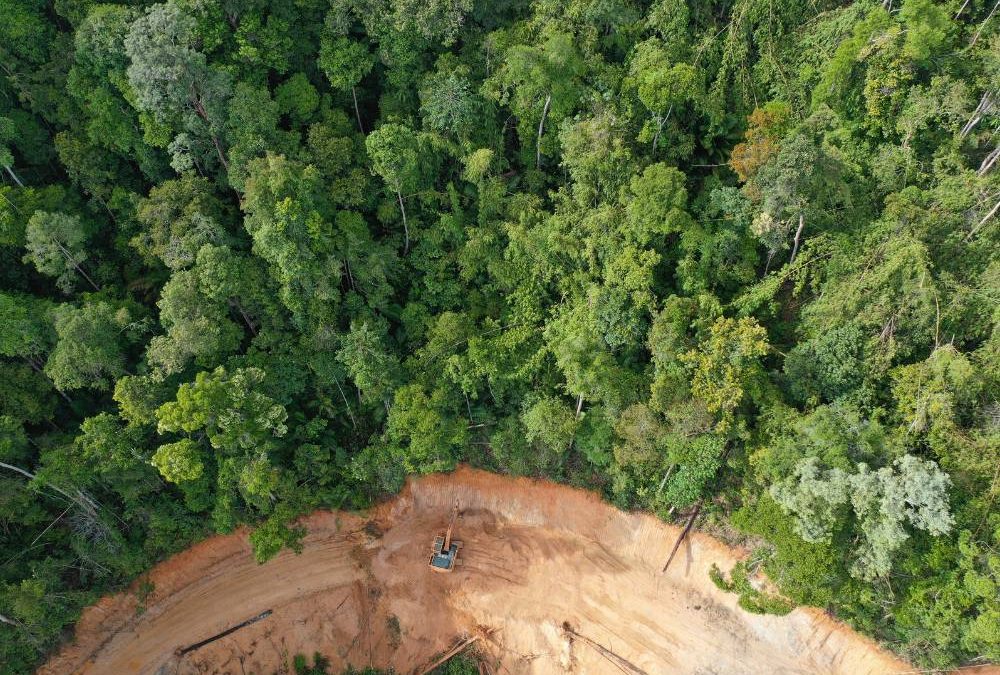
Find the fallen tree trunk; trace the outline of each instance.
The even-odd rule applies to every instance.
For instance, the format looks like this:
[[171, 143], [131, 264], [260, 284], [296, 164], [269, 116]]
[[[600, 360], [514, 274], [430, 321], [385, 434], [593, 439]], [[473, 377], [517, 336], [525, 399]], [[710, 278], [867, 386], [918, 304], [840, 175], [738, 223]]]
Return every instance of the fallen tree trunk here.
[[425, 675], [446, 662], [458, 654], [472, 644], [479, 640], [479, 636], [477, 635], [465, 639], [442, 656], [426, 667], [415, 672], [415, 675]]
[[661, 571], [661, 574], [666, 572], [668, 568], [675, 556], [680, 546], [691, 530], [698, 515], [699, 515], [704, 500], [699, 500], [684, 529], [678, 537], [668, 558], [664, 566]]
[[254, 617], [213, 636], [187, 647], [177, 649], [175, 653], [179, 656], [185, 655], [217, 640], [227, 636], [241, 629], [257, 622], [271, 615], [273, 610], [268, 609]]

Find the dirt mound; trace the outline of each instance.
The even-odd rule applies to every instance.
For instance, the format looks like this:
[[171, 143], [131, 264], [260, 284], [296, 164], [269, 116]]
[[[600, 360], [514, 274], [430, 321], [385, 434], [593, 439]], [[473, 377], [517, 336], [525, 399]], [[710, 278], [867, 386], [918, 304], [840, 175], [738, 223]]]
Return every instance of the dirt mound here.
[[[269, 675], [287, 667], [295, 653], [321, 652], [332, 660], [334, 672], [349, 665], [391, 667], [408, 674], [449, 648], [459, 636], [481, 634], [480, 646], [505, 673], [597, 673], [620, 672], [597, 647], [601, 646], [646, 673], [841, 673], [853, 675], [909, 671], [909, 666], [815, 609], [797, 609], [785, 617], [751, 615], [738, 608], [736, 596], [718, 591], [707, 576], [712, 562], [727, 570], [742, 554], [704, 535], [694, 533], [665, 576], [658, 573], [679, 530], [646, 515], [622, 513], [592, 494], [546, 482], [508, 478], [464, 468], [452, 474], [413, 479], [400, 496], [365, 515], [321, 512], [304, 519], [309, 531], [302, 555], [284, 553], [263, 566], [254, 563], [245, 532], [212, 538], [157, 566], [148, 577], [156, 586], [141, 612], [135, 592], [108, 597], [86, 611], [77, 626], [76, 639], [38, 671], [44, 675], [75, 673], [224, 673]], [[435, 574], [427, 568], [430, 542], [445, 526], [456, 497], [463, 511], [455, 532], [465, 543], [464, 564], [451, 574]], [[175, 653], [268, 610], [271, 615], [182, 656]], [[586, 639], [566, 637], [564, 623]]]

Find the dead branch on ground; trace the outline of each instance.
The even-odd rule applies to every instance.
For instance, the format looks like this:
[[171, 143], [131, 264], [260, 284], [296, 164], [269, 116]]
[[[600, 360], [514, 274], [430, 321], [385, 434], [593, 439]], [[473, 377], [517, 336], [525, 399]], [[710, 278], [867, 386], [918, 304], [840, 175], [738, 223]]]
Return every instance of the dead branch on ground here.
[[564, 632], [573, 638], [582, 640], [593, 648], [602, 656], [611, 663], [617, 667], [623, 672], [629, 675], [648, 675], [645, 671], [639, 668], [624, 658], [607, 649], [595, 641], [573, 630], [569, 622], [564, 622], [562, 627]]

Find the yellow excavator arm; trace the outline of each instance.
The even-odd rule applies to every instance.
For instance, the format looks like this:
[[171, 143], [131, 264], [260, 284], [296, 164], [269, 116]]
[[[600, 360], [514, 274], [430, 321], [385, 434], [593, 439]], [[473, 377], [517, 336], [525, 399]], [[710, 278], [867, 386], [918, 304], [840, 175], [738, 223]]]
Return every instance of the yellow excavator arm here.
[[442, 551], [445, 552], [449, 551], [451, 546], [452, 534], [454, 526], [456, 522], [459, 510], [459, 500], [456, 498], [453, 508], [450, 521], [446, 533]]

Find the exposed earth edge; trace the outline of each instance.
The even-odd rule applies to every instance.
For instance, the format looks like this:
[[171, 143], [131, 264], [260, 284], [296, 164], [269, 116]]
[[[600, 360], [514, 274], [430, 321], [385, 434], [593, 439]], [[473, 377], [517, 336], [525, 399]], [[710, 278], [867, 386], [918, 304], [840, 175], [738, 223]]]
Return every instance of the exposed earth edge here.
[[[308, 529], [302, 554], [285, 552], [262, 566], [254, 561], [245, 531], [208, 539], [154, 567], [146, 578], [155, 585], [140, 611], [137, 590], [106, 597], [85, 611], [77, 625], [75, 639], [39, 669], [39, 675], [149, 673], [286, 673], [294, 654], [320, 652], [332, 660], [331, 673], [349, 666], [393, 667], [402, 674], [414, 672], [464, 636], [479, 635], [478, 647], [501, 673], [620, 673], [592, 644], [566, 635], [563, 624], [646, 673], [838, 673], [853, 675], [912, 672], [913, 667], [815, 608], [797, 608], [785, 617], [753, 615], [738, 608], [736, 596], [717, 590], [707, 575], [713, 562], [725, 571], [747, 554], [705, 535], [693, 532], [665, 575], [659, 573], [679, 530], [647, 514], [620, 512], [592, 493], [548, 482], [505, 477], [463, 467], [453, 473], [412, 479], [398, 497], [364, 514], [318, 511], [302, 520]], [[434, 574], [427, 565], [432, 538], [444, 530], [455, 498], [462, 508], [455, 535], [464, 541], [463, 564], [450, 574]], [[269, 610], [269, 616], [181, 656], [176, 652]]]

